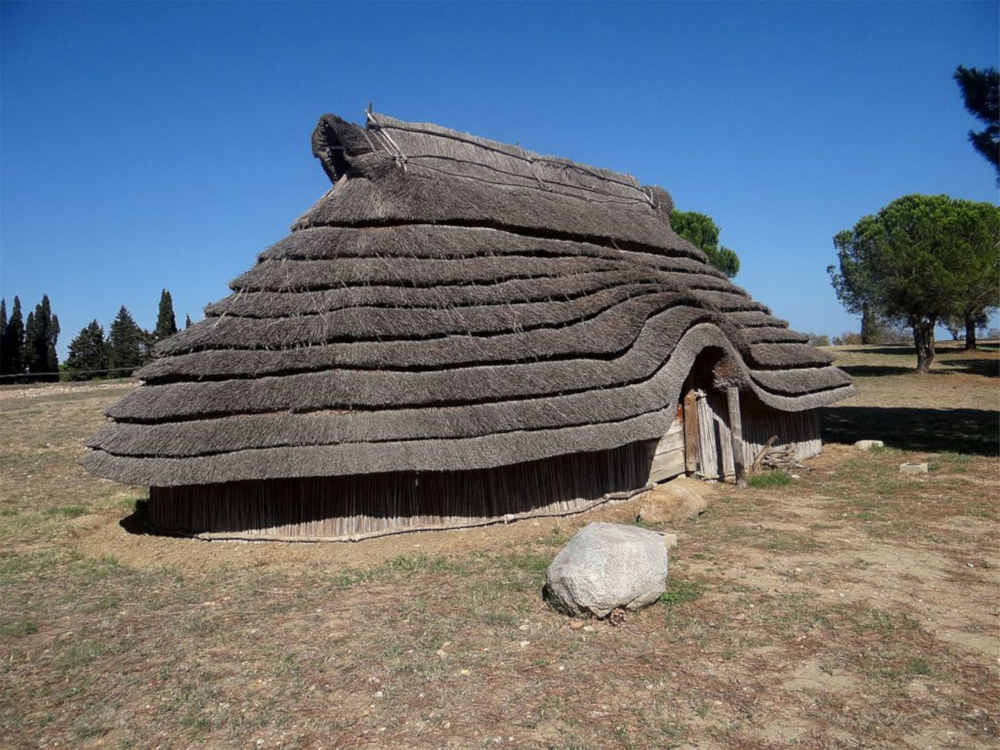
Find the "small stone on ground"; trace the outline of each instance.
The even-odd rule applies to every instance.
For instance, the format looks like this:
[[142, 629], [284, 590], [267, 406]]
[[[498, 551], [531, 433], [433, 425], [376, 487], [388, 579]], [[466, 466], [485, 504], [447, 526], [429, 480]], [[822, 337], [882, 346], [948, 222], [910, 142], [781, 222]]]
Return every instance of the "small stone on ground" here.
[[884, 448], [884, 442], [880, 440], [864, 439], [854, 443], [854, 447], [860, 450], [868, 451], [874, 448]]

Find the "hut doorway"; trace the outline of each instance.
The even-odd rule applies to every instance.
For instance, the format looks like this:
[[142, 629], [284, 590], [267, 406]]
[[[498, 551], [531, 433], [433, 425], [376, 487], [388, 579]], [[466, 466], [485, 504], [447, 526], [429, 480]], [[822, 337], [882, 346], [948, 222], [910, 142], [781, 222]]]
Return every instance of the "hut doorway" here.
[[[720, 431], [714, 419], [715, 414], [725, 415], [726, 406], [723, 398], [720, 411], [712, 390], [715, 369], [725, 356], [723, 349], [709, 347], [702, 351], [696, 359], [682, 387], [672, 422], [663, 437], [653, 445], [650, 478], [650, 482], [662, 482], [682, 474], [695, 474], [709, 478], [722, 478], [718, 471], [719, 457], [726, 448], [719, 444], [722, 436], [728, 435], [728, 430]], [[732, 466], [731, 451], [728, 465]]]
[[[763, 452], [770, 447], [776, 452], [784, 452], [794, 460], [801, 460], [818, 454], [821, 450], [819, 415], [816, 409], [794, 412], [777, 410], [766, 405], [751, 391], [737, 389], [726, 353], [721, 349], [710, 347], [703, 350], [696, 359], [683, 385], [675, 419], [661, 445], [672, 435], [677, 435], [672, 445], [683, 448], [683, 471], [701, 478], [720, 481], [737, 481]], [[675, 457], [673, 469], [678, 465]]]
[[684, 442], [685, 472], [704, 478], [723, 481], [735, 477], [735, 467], [726, 393], [716, 387], [717, 376], [725, 364], [726, 353], [721, 348], [707, 347], [697, 357], [682, 388], [679, 410], [683, 416], [682, 422]]

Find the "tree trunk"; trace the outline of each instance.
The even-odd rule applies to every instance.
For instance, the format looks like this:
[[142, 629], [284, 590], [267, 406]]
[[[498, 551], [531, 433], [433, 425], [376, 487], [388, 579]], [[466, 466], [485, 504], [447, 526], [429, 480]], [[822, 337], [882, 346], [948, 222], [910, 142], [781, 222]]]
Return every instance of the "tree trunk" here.
[[926, 374], [929, 370], [935, 358], [934, 343], [934, 321], [920, 321], [912, 325], [914, 339], [917, 355], [917, 373], [922, 374]]
[[880, 321], [877, 314], [871, 308], [868, 303], [864, 303], [862, 308], [861, 333], [862, 344], [875, 344], [879, 343], [881, 331]]
[[976, 350], [976, 322], [973, 316], [967, 315], [965, 317], [965, 343], [964, 350]]

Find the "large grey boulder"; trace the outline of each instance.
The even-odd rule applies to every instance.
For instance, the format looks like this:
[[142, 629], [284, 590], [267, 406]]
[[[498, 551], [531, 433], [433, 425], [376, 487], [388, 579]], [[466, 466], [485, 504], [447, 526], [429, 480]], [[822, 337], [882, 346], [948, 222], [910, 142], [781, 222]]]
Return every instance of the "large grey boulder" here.
[[667, 549], [662, 534], [632, 526], [595, 521], [579, 531], [559, 553], [547, 569], [545, 595], [551, 606], [573, 616], [589, 614], [605, 617], [617, 608], [634, 610], [654, 602], [665, 592], [668, 567]]

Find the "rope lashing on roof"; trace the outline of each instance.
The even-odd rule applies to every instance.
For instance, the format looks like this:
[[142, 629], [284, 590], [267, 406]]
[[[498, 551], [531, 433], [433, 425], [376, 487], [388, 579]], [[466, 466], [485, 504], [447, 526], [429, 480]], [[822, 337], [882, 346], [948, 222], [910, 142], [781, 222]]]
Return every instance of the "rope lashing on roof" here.
[[649, 204], [654, 210], [658, 208], [658, 205], [654, 197], [652, 188], [646, 187], [642, 189], [643, 194], [647, 197]]
[[[406, 157], [410, 166], [435, 172], [441, 174], [479, 182], [486, 184], [510, 187], [513, 183], [496, 180], [491, 180], [470, 174], [453, 171], [417, 162], [424, 159], [446, 161], [470, 165], [501, 174], [526, 179], [535, 178], [538, 189], [564, 196], [583, 199], [582, 195], [558, 189], [563, 186], [572, 190], [610, 198], [609, 200], [600, 200], [593, 198], [585, 198], [590, 202], [606, 204], [625, 205], [635, 204], [642, 205], [652, 205], [648, 196], [639, 189], [640, 197], [632, 198], [625, 196], [619, 196], [579, 185], [542, 180], [534, 171], [529, 174], [519, 174], [469, 160], [435, 154], [411, 154]], [[522, 183], [521, 187], [533, 187]]]
[[549, 189], [542, 177], [539, 175], [535, 159], [530, 159], [529, 164], [531, 169], [531, 173], [539, 184], [539, 188], [543, 190], [547, 190]]
[[[443, 133], [417, 127], [405, 127], [398, 123], [384, 124], [377, 120], [373, 112], [366, 111], [366, 115], [377, 128], [379, 133], [392, 141], [386, 130], [395, 129], [410, 133], [421, 134], [468, 144], [483, 150], [496, 153], [506, 157], [526, 162], [532, 167], [532, 175], [549, 190], [552, 181], [539, 176], [536, 168], [543, 165], [550, 165], [566, 171], [574, 171], [592, 178], [596, 181], [615, 184], [639, 194], [640, 198], [633, 199], [653, 207], [655, 203], [642, 188], [634, 184], [561, 159], [554, 159], [530, 154], [519, 147], [499, 148], [474, 138], [464, 138], [455, 133]], [[393, 140], [393, 150], [402, 156], [402, 151]], [[419, 156], [431, 158], [442, 158], [442, 155], [428, 155]], [[479, 162], [467, 162], [483, 167], [490, 166]], [[414, 160], [418, 155], [410, 155], [403, 158]], [[599, 193], [603, 191], [590, 189]]]
[[581, 166], [577, 164], [570, 164], [560, 160], [556, 160], [539, 157], [530, 160], [532, 164], [538, 164], [547, 163], [558, 167], [565, 171], [574, 171], [588, 176], [598, 181], [611, 183], [620, 185], [636, 192], [640, 193], [648, 204], [652, 207], [653, 203], [646, 191], [626, 182], [602, 175], [595, 171]]
[[373, 112], [369, 110], [365, 112], [368, 124], [374, 126], [373, 132], [385, 140], [386, 144], [386, 148], [393, 156], [397, 164], [405, 171], [407, 159], [406, 155], [390, 135], [384, 130]]
[[367, 129], [359, 129], [368, 144], [373, 151], [379, 151], [379, 146], [373, 142], [372, 138], [370, 137]]

